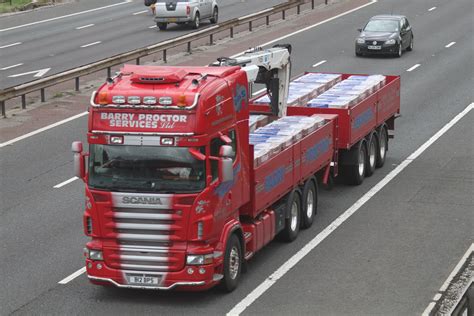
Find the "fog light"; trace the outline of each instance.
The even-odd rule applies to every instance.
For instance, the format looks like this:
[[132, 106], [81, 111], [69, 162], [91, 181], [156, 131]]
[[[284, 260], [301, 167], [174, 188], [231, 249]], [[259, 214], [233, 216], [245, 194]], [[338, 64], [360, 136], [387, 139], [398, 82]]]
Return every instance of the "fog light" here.
[[96, 264], [98, 265], [96, 266], [98, 270], [101, 270], [102, 268], [102, 264], [98, 263], [100, 264]]
[[88, 264], [88, 268], [91, 269], [92, 268], [92, 264], [90, 261]]
[[206, 271], [205, 268], [200, 268], [199, 271], [200, 274], [205, 274]]
[[194, 273], [194, 269], [192, 268], [188, 268], [187, 273], [191, 275], [192, 274]]

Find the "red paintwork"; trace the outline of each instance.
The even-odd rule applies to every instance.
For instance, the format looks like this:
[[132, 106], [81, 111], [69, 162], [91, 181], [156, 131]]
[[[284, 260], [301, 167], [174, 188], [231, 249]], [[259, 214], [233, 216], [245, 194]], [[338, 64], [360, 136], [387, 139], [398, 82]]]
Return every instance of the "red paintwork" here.
[[[250, 112], [269, 113], [269, 107], [249, 104], [246, 73], [238, 67], [162, 67], [126, 65], [122, 70], [123, 75], [115, 79], [114, 84], [105, 84], [100, 87], [94, 101], [97, 105], [104, 98], [110, 104], [113, 96], [138, 96], [171, 97], [174, 103], [184, 100], [189, 107], [199, 93], [198, 105], [191, 109], [178, 109], [108, 106], [90, 106], [87, 141], [91, 144], [109, 144], [110, 135], [175, 135], [175, 146], [197, 147], [205, 146], [205, 156], [210, 157], [210, 140], [225, 134], [234, 129], [237, 136], [237, 147], [234, 165], [234, 182], [225, 184], [219, 183], [218, 179], [212, 180], [210, 159], [206, 163], [207, 177], [205, 189], [200, 193], [171, 195], [169, 211], [171, 215], [169, 242], [164, 245], [169, 266], [152, 272], [162, 275], [160, 287], [169, 287], [178, 282], [204, 282], [198, 286], [182, 286], [178, 289], [204, 290], [218, 283], [214, 277], [223, 273], [222, 266], [228, 238], [235, 232], [244, 240], [243, 250], [247, 259], [273, 239], [276, 234], [276, 214], [272, 205], [320, 170], [328, 171], [331, 161], [337, 161], [337, 148], [346, 148], [365, 135], [366, 132], [399, 111], [399, 77], [389, 76], [385, 86], [349, 111], [329, 109], [318, 110], [300, 107], [288, 108], [288, 115], [312, 115], [319, 112], [326, 119], [326, 123], [275, 155], [269, 160], [254, 168], [253, 146], [249, 145], [249, 132], [248, 121]], [[92, 240], [87, 244], [87, 248], [103, 250], [104, 262], [97, 262], [86, 258], [87, 274], [91, 277], [108, 278], [119, 284], [126, 285], [121, 257], [122, 248], [119, 242], [119, 231], [114, 215], [117, 205], [113, 205], [113, 193], [89, 189], [86, 184], [86, 196], [88, 201], [84, 215], [84, 227], [88, 217], [92, 218], [93, 226]], [[371, 106], [377, 114], [369, 123], [370, 127], [352, 132], [350, 120]], [[205, 254], [214, 253], [213, 264], [200, 266], [186, 266], [186, 254]], [[198, 222], [203, 222], [203, 237], [199, 239], [197, 233]], [[160, 78], [163, 83], [149, 83], [150, 79]], [[206, 269], [203, 275], [197, 272], [200, 267]], [[95, 284], [110, 284], [91, 280]], [[102, 269], [97, 268], [98, 263], [103, 263]], [[193, 84], [193, 80], [200, 80], [198, 85]], [[193, 273], [187, 272], [192, 267]]]

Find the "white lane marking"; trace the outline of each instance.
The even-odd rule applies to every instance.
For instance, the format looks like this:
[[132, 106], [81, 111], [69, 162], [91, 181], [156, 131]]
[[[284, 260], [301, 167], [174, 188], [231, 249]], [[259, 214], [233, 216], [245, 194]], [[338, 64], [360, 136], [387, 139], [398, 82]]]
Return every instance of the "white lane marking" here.
[[90, 24], [86, 25], [74, 28], [77, 30], [88, 28], [93, 26], [96, 24]]
[[[319, 22], [315, 24], [298, 31], [288, 34], [282, 37], [278, 38], [260, 46], [269, 45], [273, 43], [292, 36], [305, 31], [313, 28], [343, 16], [358, 10], [375, 3], [378, 1], [376, 0], [372, 0], [372, 2], [363, 5], [345, 12], [336, 16], [323, 21]], [[30, 134], [40, 132], [43, 130], [39, 128], [39, 130], [16, 138], [14, 142], [16, 142], [16, 139], [20, 140], [21, 139], [31, 136]], [[6, 143], [0, 144], [0, 148], [11, 143], [7, 142]], [[230, 56], [233, 58], [238, 56], [244, 53], [244, 51], [233, 56]], [[128, 3], [132, 1], [129, 0], [123, 3]], [[87, 114], [87, 112], [84, 112], [83, 115]]]
[[[378, 0], [373, 0], [370, 2], [365, 4], [345, 12], [317, 23], [289, 34], [287, 34], [283, 36], [263, 44], [258, 45], [260, 46], [267, 46], [274, 43], [282, 40], [292, 36], [311, 29], [346, 15], [361, 9], [372, 4], [377, 3]], [[245, 53], [241, 52], [232, 56], [231, 57], [231, 58], [235, 58]]]
[[408, 72], [410, 72], [414, 70], [420, 66], [420, 64], [417, 64], [413, 66], [406, 70]]
[[266, 88], [259, 90], [251, 94], [254, 96], [259, 94], [267, 90], [266, 89]]
[[133, 13], [133, 15], [137, 15], [142, 14], [148, 12], [148, 10], [145, 10], [141, 11]]
[[[457, 275], [464, 264], [468, 258], [474, 251], [474, 243], [472, 243], [455, 267], [441, 287], [438, 292], [445, 292], [455, 276]], [[434, 296], [433, 301], [435, 301], [430, 303], [422, 314], [422, 316], [429, 316], [437, 301], [441, 298], [441, 295], [442, 294], [438, 293]], [[458, 304], [454, 304], [455, 307]]]
[[79, 179], [79, 178], [75, 176], [76, 177], [73, 177], [65, 181], [54, 186], [53, 188], [60, 188], [78, 179]]
[[0, 49], [5, 48], [16, 46], [22, 44], [22, 42], [15, 42], [17, 43], [7, 44], [9, 45], [0, 46]]
[[444, 47], [448, 48], [454, 45], [455, 43], [456, 45], [456, 42], [452, 42], [448, 44]]
[[5, 70], [10, 69], [23, 65], [23, 63], [18, 63], [20, 64], [17, 64], [10, 66], [2, 68], [0, 70]]
[[434, 6], [436, 7], [433, 7], [429, 9], [428, 10], [428, 11], [432, 11], [436, 9], [438, 7]]
[[85, 273], [86, 269], [86, 267], [83, 267], [75, 272], [69, 276], [58, 282], [60, 284], [66, 284], [68, 283], [82, 274]]
[[154, 25], [147, 28], [151, 29], [158, 27], [156, 26], [158, 25]]
[[323, 241], [343, 223], [349, 218], [367, 202], [381, 190], [393, 179], [409, 165], [437, 140], [443, 135], [462, 118], [474, 108], [474, 101], [434, 135], [400, 164], [387, 175], [335, 220], [282, 265], [226, 314], [229, 316], [240, 315], [248, 307], [267, 291], [272, 286], [311, 251]]
[[11, 75], [7, 77], [14, 78], [26, 75], [35, 74], [34, 77], [41, 77], [47, 73], [51, 68], [43, 68], [45, 69], [41, 69], [27, 72], [19, 74]]
[[132, 3], [129, 1], [125, 1], [123, 2], [122, 2], [110, 5], [92, 9], [62, 16], [57, 17], [39, 21], [25, 24], [17, 26], [4, 29], [0, 29], [0, 32], [4, 32], [7, 31], [21, 28], [34, 25], [40, 24], [65, 18], [84, 14], [101, 10], [125, 4]]
[[101, 43], [101, 41], [98, 41], [91, 43], [80, 46], [82, 48], [84, 48], [99, 44]]
[[37, 134], [68, 122], [76, 119], [80, 117], [84, 116], [88, 114], [88, 112], [86, 111], [63, 120], [52, 124], [34, 131], [2, 143], [0, 143], [0, 148], [10, 145], [19, 141], [27, 138]]
[[323, 64], [327, 62], [327, 60], [323, 60], [313, 65], [312, 66], [313, 68]]

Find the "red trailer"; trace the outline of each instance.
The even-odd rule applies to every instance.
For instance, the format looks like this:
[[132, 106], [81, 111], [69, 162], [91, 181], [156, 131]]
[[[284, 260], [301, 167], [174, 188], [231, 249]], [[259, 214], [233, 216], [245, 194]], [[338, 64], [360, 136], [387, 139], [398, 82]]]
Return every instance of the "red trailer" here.
[[[143, 289], [206, 289], [220, 283], [227, 292], [236, 288], [245, 261], [278, 235], [290, 242], [297, 237], [300, 228], [310, 228], [317, 210], [318, 192], [318, 177], [327, 181], [331, 172], [336, 176], [338, 165], [348, 166], [349, 173], [362, 163], [352, 157], [357, 148], [363, 161], [373, 161], [374, 153], [367, 149], [367, 144], [375, 144], [379, 156], [375, 160], [380, 166], [385, 158], [387, 130], [393, 128], [393, 121], [399, 110], [399, 78], [389, 76], [385, 84], [350, 109], [324, 109], [308, 108], [303, 104], [286, 109], [289, 81], [289, 47], [276, 47], [266, 50], [254, 50], [236, 59], [220, 59], [219, 64], [208, 67], [163, 67], [126, 65], [117, 77], [108, 79], [92, 97], [89, 113], [88, 139], [89, 153], [84, 153], [81, 142], [73, 142], [75, 173], [86, 182], [85, 193], [84, 233], [91, 238], [84, 249], [88, 279], [94, 284]], [[272, 96], [270, 105], [255, 105], [249, 98], [249, 83], [266, 83]], [[265, 113], [266, 126], [251, 132], [249, 125], [251, 112]], [[374, 117], [366, 118], [367, 110], [372, 111]]]

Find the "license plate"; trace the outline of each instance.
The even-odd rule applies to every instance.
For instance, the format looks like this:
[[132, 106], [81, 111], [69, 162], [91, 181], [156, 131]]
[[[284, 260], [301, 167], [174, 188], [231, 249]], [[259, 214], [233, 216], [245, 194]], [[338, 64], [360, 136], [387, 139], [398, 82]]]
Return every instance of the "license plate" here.
[[158, 276], [140, 275], [128, 275], [127, 278], [128, 278], [128, 282], [129, 284], [148, 285], [158, 285], [159, 283], [159, 278]]
[[380, 50], [381, 48], [381, 46], [368, 46], [368, 49], [376, 50]]
[[168, 22], [175, 22], [178, 20], [175, 18], [168, 18]]

